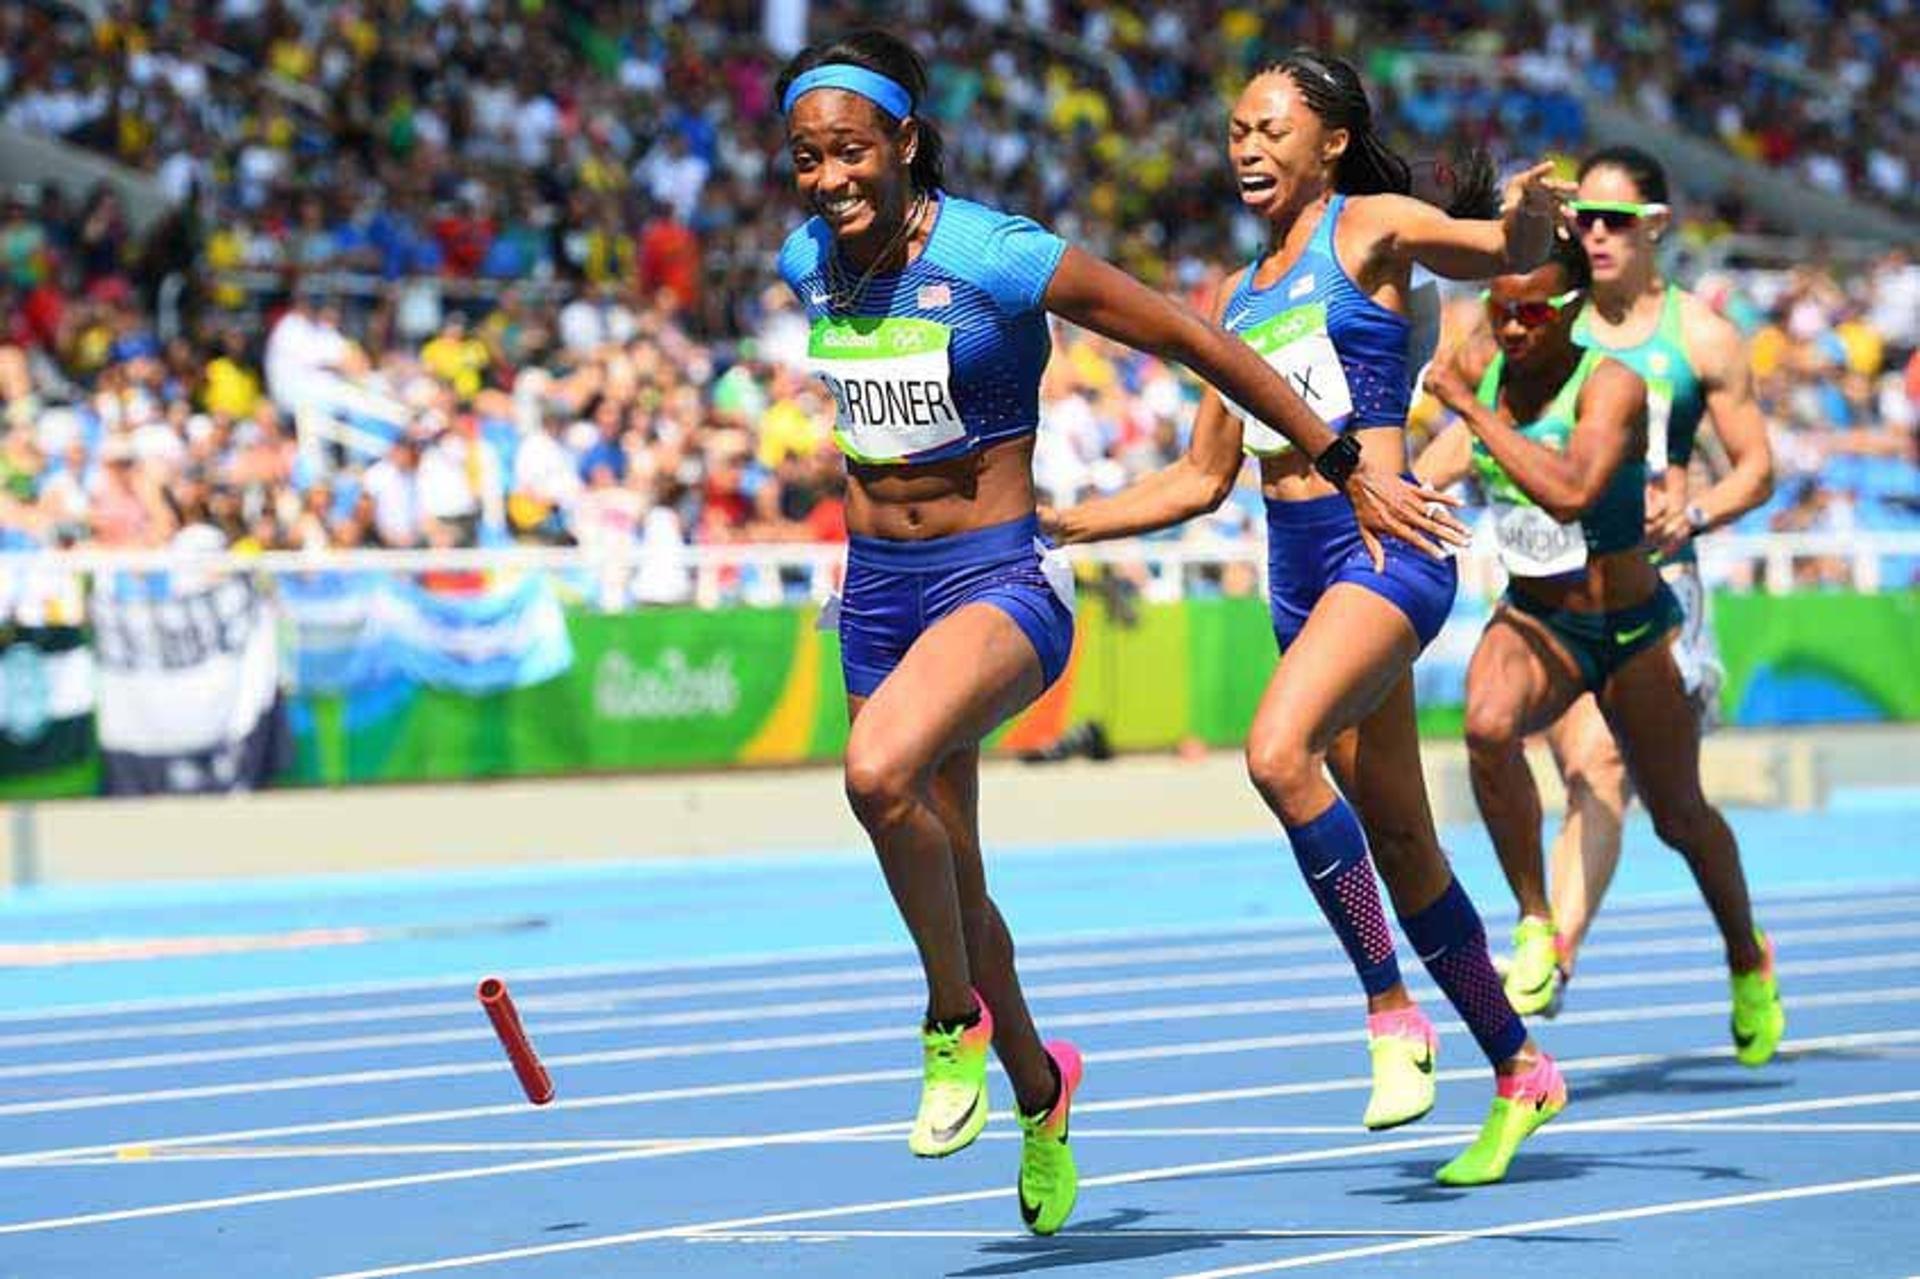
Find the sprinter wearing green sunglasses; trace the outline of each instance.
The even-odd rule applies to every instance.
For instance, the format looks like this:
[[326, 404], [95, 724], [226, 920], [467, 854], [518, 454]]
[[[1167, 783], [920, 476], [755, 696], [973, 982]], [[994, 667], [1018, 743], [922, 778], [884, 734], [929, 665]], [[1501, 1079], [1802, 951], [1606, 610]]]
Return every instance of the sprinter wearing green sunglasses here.
[[[1713, 725], [1722, 674], [1712, 637], [1693, 539], [1757, 507], [1772, 493], [1773, 471], [1767, 429], [1753, 395], [1747, 350], [1734, 326], [1699, 299], [1663, 277], [1657, 247], [1672, 225], [1666, 176], [1656, 158], [1625, 145], [1596, 152], [1581, 165], [1577, 195], [1567, 211], [1591, 264], [1591, 295], [1573, 332], [1576, 340], [1626, 363], [1646, 380], [1648, 398], [1648, 537], [1662, 575], [1680, 600], [1685, 618], [1673, 652], [1703, 731]], [[1553, 846], [1550, 900], [1545, 867], [1536, 862], [1514, 885], [1521, 915], [1506, 979], [1507, 993], [1521, 1012], [1556, 1011], [1580, 947], [1620, 859], [1623, 816], [1632, 794], [1621, 752], [1592, 697], [1582, 697], [1545, 734], [1568, 790], [1568, 813]], [[1718, 478], [1689, 495], [1689, 478], [1703, 417], [1711, 420], [1718, 447], [1698, 450], [1719, 472]]]

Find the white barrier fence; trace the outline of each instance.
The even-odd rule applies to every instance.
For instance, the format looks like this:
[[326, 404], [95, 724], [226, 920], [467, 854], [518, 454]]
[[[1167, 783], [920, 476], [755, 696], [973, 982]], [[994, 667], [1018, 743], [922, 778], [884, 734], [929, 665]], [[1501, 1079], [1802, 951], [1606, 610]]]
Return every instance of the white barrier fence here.
[[[767, 605], [826, 599], [838, 586], [847, 551], [843, 544], [745, 543], [654, 548], [643, 545], [608, 548], [510, 546], [464, 549], [271, 551], [262, 553], [92, 550], [0, 553], [0, 618], [22, 611], [34, 600], [81, 597], [83, 580], [122, 573], [203, 580], [234, 572], [280, 575], [386, 573], [405, 575], [552, 572], [572, 575], [584, 598], [608, 610], [652, 604]], [[1870, 592], [1915, 586], [1920, 566], [1920, 530], [1870, 533], [1717, 534], [1699, 544], [1704, 575], [1710, 584], [1781, 594], [1811, 584]], [[1150, 599], [1176, 599], [1193, 592], [1258, 591], [1265, 568], [1265, 542], [1131, 540], [1066, 548], [1065, 553], [1077, 567], [1108, 566], [1133, 579]], [[1505, 579], [1485, 536], [1460, 554], [1462, 593], [1485, 598], [1499, 592]], [[1819, 567], [1812, 580], [1802, 570]], [[1222, 584], [1231, 569], [1237, 580]]]

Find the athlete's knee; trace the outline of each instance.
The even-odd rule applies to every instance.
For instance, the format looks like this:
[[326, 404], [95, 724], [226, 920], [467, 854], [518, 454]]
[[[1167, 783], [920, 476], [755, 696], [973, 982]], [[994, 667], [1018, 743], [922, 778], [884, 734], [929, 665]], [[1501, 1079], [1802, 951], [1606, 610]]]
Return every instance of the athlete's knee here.
[[1710, 849], [1721, 823], [1716, 812], [1701, 795], [1661, 804], [1651, 814], [1656, 835], [1661, 841], [1691, 859]]
[[1469, 755], [1484, 758], [1504, 756], [1520, 750], [1522, 740], [1520, 718], [1511, 707], [1485, 702], [1468, 701], [1463, 729]]
[[856, 815], [866, 829], [872, 831], [889, 828], [902, 822], [918, 802], [922, 781], [921, 770], [915, 761], [903, 753], [863, 742], [857, 739], [849, 744], [844, 772], [846, 794]]
[[1287, 732], [1268, 732], [1249, 739], [1245, 756], [1249, 778], [1262, 797], [1288, 821], [1306, 821], [1312, 814], [1295, 814], [1292, 810], [1311, 801], [1322, 783], [1322, 753], [1315, 751], [1303, 735]]
[[1396, 881], [1402, 872], [1424, 864], [1439, 853], [1430, 822], [1391, 813], [1371, 813], [1366, 815], [1363, 822], [1370, 854], [1381, 875], [1390, 881]]
[[1629, 785], [1625, 764], [1610, 738], [1602, 735], [1598, 743], [1564, 760], [1564, 780], [1572, 802], [1597, 804], [1616, 814], [1625, 808]]

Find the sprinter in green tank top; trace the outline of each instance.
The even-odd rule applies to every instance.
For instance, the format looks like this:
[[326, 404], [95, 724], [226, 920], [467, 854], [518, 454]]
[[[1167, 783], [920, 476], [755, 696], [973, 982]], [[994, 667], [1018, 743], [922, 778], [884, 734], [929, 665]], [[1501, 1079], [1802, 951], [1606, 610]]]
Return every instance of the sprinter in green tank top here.
[[1585, 694], [1594, 697], [1662, 839], [1684, 856], [1722, 934], [1732, 978], [1732, 1028], [1739, 1060], [1755, 1066], [1770, 1058], [1785, 1028], [1768, 943], [1754, 925], [1734, 834], [1699, 786], [1699, 732], [1670, 644], [1682, 621], [1680, 606], [1644, 544], [1648, 401], [1645, 381], [1623, 363], [1573, 341], [1588, 279], [1581, 246], [1566, 239], [1550, 263], [1526, 275], [1498, 277], [1487, 292], [1489, 330], [1429, 372], [1426, 389], [1464, 420], [1473, 442], [1467, 447], [1458, 428], [1441, 436], [1416, 467], [1421, 479], [1437, 488], [1476, 470], [1493, 509], [1497, 545], [1510, 582], [1468, 665], [1466, 728], [1473, 791], [1503, 867], [1525, 910], [1528, 877], [1539, 878], [1542, 820], [1538, 792], [1523, 752], [1524, 737], [1545, 728]]
[[[1753, 395], [1748, 354], [1735, 327], [1704, 303], [1662, 276], [1657, 249], [1671, 223], [1666, 177], [1657, 159], [1633, 147], [1614, 147], [1594, 153], [1584, 161], [1572, 217], [1592, 263], [1593, 285], [1574, 337], [1635, 369], [1648, 385], [1650, 479], [1647, 533], [1663, 575], [1682, 604], [1684, 621], [1673, 651], [1703, 729], [1714, 723], [1722, 676], [1693, 542], [1766, 501], [1774, 483], [1767, 429]], [[1566, 816], [1552, 849], [1550, 881], [1541, 868], [1527, 878], [1507, 981], [1509, 995], [1521, 1011], [1554, 1009], [1620, 857], [1622, 824], [1631, 793], [1620, 751], [1591, 696], [1578, 701], [1546, 734], [1569, 795]], [[1716, 481], [1689, 495], [1689, 475], [1703, 418], [1709, 418], [1728, 465]]]

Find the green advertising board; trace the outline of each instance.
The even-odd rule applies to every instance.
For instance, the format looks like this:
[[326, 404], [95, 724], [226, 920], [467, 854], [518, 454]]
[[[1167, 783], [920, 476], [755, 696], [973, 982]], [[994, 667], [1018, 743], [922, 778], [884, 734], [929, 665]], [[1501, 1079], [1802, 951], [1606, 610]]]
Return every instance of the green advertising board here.
[[[302, 750], [293, 780], [318, 783], [643, 770], [832, 760], [844, 749], [847, 732], [837, 641], [815, 629], [812, 608], [735, 610], [662, 609], [622, 615], [576, 614], [569, 620], [577, 659], [567, 673], [542, 685], [477, 699], [420, 689], [300, 701], [295, 725]], [[1046, 745], [1073, 723], [1097, 719], [1117, 750], [1165, 750], [1190, 740], [1227, 748], [1242, 743], [1276, 659], [1265, 601], [1244, 597], [1133, 605], [1118, 621], [1096, 592], [1082, 591], [1073, 659], [1055, 688], [991, 739], [990, 748], [1011, 751]], [[1920, 592], [1869, 595], [1719, 596], [1715, 615], [1728, 670], [1724, 709], [1733, 724], [1819, 719], [1920, 719]], [[1458, 631], [1423, 657], [1421, 727], [1431, 737], [1459, 732], [1465, 663], [1478, 621], [1465, 611], [1448, 624]]]
[[[836, 636], [818, 631], [813, 608], [727, 609], [660, 608], [615, 615], [579, 612], [567, 617], [574, 659], [567, 671], [538, 685], [477, 697], [400, 682], [288, 700], [298, 754], [287, 783], [327, 785], [786, 764], [837, 759], [848, 735]], [[1098, 590], [1082, 589], [1074, 657], [1055, 688], [990, 740], [991, 750], [1017, 751], [1046, 745], [1075, 722], [1099, 721], [1116, 750], [1158, 750], [1194, 741], [1225, 748], [1242, 743], [1276, 658], [1264, 599], [1215, 598], [1109, 608]], [[1873, 594], [1716, 595], [1715, 624], [1727, 668], [1723, 710], [1730, 725], [1920, 718], [1920, 591]], [[1423, 733], [1458, 734], [1466, 661], [1484, 612], [1464, 603], [1416, 672]], [[97, 751], [56, 760], [21, 750], [26, 730], [16, 726], [13, 759], [32, 768], [0, 769], [0, 798], [86, 793], [98, 777]]]

